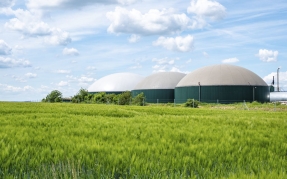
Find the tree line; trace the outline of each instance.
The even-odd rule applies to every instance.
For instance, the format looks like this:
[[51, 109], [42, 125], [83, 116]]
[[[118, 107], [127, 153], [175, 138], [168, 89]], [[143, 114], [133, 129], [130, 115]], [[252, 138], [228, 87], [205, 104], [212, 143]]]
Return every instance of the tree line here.
[[[97, 93], [93, 94], [89, 93], [86, 89], [81, 88], [76, 95], [73, 96], [69, 101], [73, 103], [88, 103], [109, 104], [128, 105], [132, 104], [133, 105], [140, 105], [140, 106], [144, 105], [145, 97], [143, 93], [138, 94], [137, 96], [133, 97], [130, 91], [127, 91], [120, 94], [113, 94], [115, 93], [108, 94], [104, 92]], [[65, 99], [63, 97], [61, 92], [57, 90], [53, 90], [53, 91], [49, 93], [46, 97], [42, 99], [42, 102], [51, 102], [49, 103], [63, 102]]]

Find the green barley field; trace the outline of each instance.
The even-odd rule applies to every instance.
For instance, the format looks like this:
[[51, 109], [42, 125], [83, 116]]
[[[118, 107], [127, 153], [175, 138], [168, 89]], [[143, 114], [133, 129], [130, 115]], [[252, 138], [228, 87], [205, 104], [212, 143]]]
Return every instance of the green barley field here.
[[275, 112], [272, 107], [265, 110], [264, 105], [248, 110], [240, 109], [240, 105], [227, 105], [217, 106], [207, 105], [196, 109], [177, 106], [125, 106], [94, 104], [86, 104], [16, 103], [0, 102], [0, 178], [37, 178], [41, 179], [62, 178], [153, 178], [157, 179], [164, 178], [280, 178], [287, 178], [287, 108], [278, 108]]

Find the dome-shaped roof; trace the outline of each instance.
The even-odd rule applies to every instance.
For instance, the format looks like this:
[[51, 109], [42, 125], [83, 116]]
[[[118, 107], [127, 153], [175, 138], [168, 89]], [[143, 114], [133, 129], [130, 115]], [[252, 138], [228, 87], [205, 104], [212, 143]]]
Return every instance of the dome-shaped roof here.
[[136, 85], [135, 90], [146, 89], [174, 89], [177, 84], [186, 74], [181, 73], [177, 72], [160, 72], [151, 75], [145, 78]]
[[136, 74], [130, 73], [116, 73], [101, 78], [93, 83], [88, 89], [89, 92], [116, 92], [131, 91], [144, 77], [141, 76]]
[[242, 67], [232, 65], [224, 64], [219, 64], [221, 65], [216, 65], [204, 67], [196, 70], [190, 73], [183, 78], [177, 85], [177, 87], [190, 86], [198, 86], [200, 82], [201, 87], [202, 86], [217, 86], [221, 85], [222, 86], [226, 85], [235, 86], [250, 86], [267, 86], [267, 84], [263, 81], [264, 80], [251, 71], [246, 69]]

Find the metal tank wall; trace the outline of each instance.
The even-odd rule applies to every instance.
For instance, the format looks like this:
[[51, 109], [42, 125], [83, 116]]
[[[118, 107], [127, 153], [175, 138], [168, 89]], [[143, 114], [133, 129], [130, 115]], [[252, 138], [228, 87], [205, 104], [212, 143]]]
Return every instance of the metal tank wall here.
[[270, 100], [271, 102], [278, 101], [287, 101], [287, 92], [271, 92], [270, 95]]
[[174, 102], [174, 89], [139, 89], [137, 90], [132, 90], [132, 96], [134, 97], [143, 92], [145, 97], [145, 101], [149, 103], [163, 103]]
[[198, 100], [202, 102], [215, 103], [217, 102], [222, 103], [228, 103], [241, 102], [245, 100], [247, 102], [252, 102], [254, 97], [255, 102], [256, 101], [261, 102], [269, 102], [270, 100], [270, 96], [269, 87], [267, 86], [254, 86], [188, 86], [184, 87], [176, 87], [175, 90], [175, 101], [178, 103], [182, 103], [186, 102], [187, 99], [193, 99]]
[[132, 91], [132, 96], [134, 97], [143, 92], [147, 103], [163, 103], [174, 102], [174, 89], [175, 87], [178, 83], [186, 74], [181, 73], [177, 72], [159, 72], [151, 75], [147, 77], [137, 84], [133, 90]]

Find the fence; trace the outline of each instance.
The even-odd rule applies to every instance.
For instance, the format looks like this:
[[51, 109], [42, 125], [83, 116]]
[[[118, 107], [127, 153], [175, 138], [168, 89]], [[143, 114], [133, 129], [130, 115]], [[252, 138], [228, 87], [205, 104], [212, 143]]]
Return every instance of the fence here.
[[[228, 109], [249, 110], [256, 110], [275, 111], [287, 111], [287, 101], [281, 101], [265, 103], [260, 103], [255, 101], [235, 100], [210, 100], [202, 99], [199, 103], [199, 107], [204, 107], [218, 109]], [[154, 106], [170, 106], [175, 107], [184, 106], [184, 104], [188, 101], [185, 99], [143, 99], [142, 103], [141, 101], [141, 106], [153, 105]], [[85, 103], [93, 104], [122, 105], [121, 101], [119, 100], [115, 102], [113, 102], [109, 100], [105, 101], [107, 102], [95, 101], [85, 101]], [[131, 98], [128, 104], [129, 105], [133, 105], [132, 100]], [[25, 101], [28, 102], [41, 102], [40, 100], [36, 100], [34, 101]], [[71, 101], [64, 101], [67, 103], [71, 103]], [[190, 105], [191, 108], [195, 106], [196, 105]], [[190, 100], [197, 101], [193, 99], [192, 99]]]

